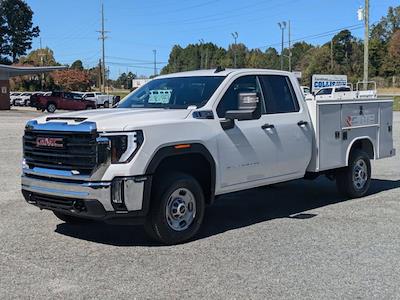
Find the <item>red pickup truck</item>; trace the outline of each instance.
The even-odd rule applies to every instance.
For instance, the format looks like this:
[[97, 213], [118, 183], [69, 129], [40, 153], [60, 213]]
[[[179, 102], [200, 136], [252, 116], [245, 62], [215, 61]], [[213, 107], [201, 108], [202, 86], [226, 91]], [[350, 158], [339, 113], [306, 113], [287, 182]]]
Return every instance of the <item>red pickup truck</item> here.
[[69, 92], [52, 92], [51, 95], [43, 96], [45, 95], [36, 95], [32, 96], [30, 102], [30, 106], [35, 107], [39, 110], [46, 110], [51, 113], [54, 113], [57, 109], [70, 110], [75, 110], [96, 109], [96, 103], [95, 101], [83, 99], [81, 94]]

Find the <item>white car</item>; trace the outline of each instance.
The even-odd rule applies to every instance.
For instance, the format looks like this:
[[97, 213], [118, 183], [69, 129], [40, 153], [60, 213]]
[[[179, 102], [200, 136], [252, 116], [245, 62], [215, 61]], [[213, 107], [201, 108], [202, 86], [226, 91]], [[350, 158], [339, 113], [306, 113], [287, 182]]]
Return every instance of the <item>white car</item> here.
[[[89, 219], [114, 223], [143, 224], [149, 236], [166, 244], [180, 243], [191, 239], [198, 231], [204, 219], [205, 207], [224, 194], [301, 178], [312, 179], [322, 175], [335, 180], [339, 191], [348, 198], [362, 197], [368, 192], [371, 182], [371, 160], [394, 156], [392, 99], [362, 99], [331, 102], [328, 106], [326, 101], [305, 101], [297, 79], [292, 73], [274, 70], [252, 69], [226, 70], [220, 68], [159, 76], [128, 95], [114, 109], [82, 111], [43, 117], [27, 122], [23, 140], [22, 192], [27, 202], [43, 209], [51, 210], [60, 220], [77, 223]], [[154, 91], [167, 91], [162, 98], [154, 97]], [[251, 199], [242, 199], [252, 206]], [[79, 226], [73, 230], [85, 230]]]
[[24, 92], [17, 96], [13, 99], [13, 105], [16, 106], [29, 106], [30, 101], [30, 97], [31, 97], [33, 93], [31, 92]]
[[83, 94], [83, 99], [92, 100], [96, 102], [97, 107], [101, 107], [108, 108], [112, 105], [114, 96], [112, 95], [106, 95], [102, 93], [98, 92], [86, 92], [81, 94]]
[[10, 95], [10, 105], [14, 105], [14, 100], [17, 98], [21, 95], [21, 92], [11, 92]]

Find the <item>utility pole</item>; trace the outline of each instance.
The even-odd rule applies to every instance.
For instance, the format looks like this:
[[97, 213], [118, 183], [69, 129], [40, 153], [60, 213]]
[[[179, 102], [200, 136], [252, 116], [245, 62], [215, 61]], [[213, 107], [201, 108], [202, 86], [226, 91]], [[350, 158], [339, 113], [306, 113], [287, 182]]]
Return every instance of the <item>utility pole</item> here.
[[291, 22], [289, 19], [288, 24], [288, 36], [289, 52], [289, 72], [293, 71], [292, 70], [292, 59], [291, 42]]
[[232, 33], [231, 34], [234, 39], [234, 68], [237, 68], [237, 43], [238, 33], [236, 32]]
[[102, 73], [102, 63], [101, 59], [99, 59], [98, 70], [98, 86], [100, 89], [101, 91]]
[[100, 38], [102, 41], [102, 69], [102, 91], [105, 92], [106, 78], [105, 56], [105, 40], [107, 37], [105, 34], [109, 31], [105, 31], [104, 12], [104, 5], [102, 2], [101, 11], [101, 30], [97, 32], [101, 33], [100, 34], [99, 40]]
[[208, 57], [209, 51], [208, 53], [208, 48], [206, 48], [205, 63], [205, 69], [208, 69]]
[[365, 0], [364, 23], [365, 28], [364, 47], [364, 74], [363, 78], [364, 84], [364, 89], [366, 90], [368, 86], [368, 77], [369, 69], [368, 71], [369, 63], [369, 0]]
[[278, 25], [280, 28], [282, 33], [281, 40], [281, 58], [280, 56], [281, 64], [281, 70], [285, 69], [284, 68], [283, 51], [284, 53], [284, 32], [286, 28], [287, 23], [284, 20], [283, 22], [279, 22]]
[[333, 73], [333, 66], [334, 62], [333, 57], [333, 39], [332, 37], [330, 44], [331, 45], [330, 50], [330, 56], [331, 70]]
[[203, 49], [204, 39], [201, 39], [199, 40], [200, 44], [200, 69], [203, 69]]
[[157, 76], [157, 67], [156, 56], [157, 50], [153, 50], [154, 58], [154, 76]]
[[[43, 52], [42, 43], [42, 38], [40, 38], [40, 50], [39, 57], [40, 55], [41, 66], [44, 66], [44, 57], [47, 55]], [[44, 86], [45, 76], [43, 72], [41, 75], [41, 89], [43, 92], [44, 88]]]

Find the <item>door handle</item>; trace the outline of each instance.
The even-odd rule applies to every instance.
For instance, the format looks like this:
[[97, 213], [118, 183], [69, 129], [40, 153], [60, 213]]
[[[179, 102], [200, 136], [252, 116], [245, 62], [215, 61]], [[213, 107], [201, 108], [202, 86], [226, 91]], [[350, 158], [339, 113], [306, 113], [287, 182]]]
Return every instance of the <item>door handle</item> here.
[[273, 129], [276, 127], [272, 124], [269, 124], [267, 123], [263, 125], [260, 127], [264, 130], [269, 129]]
[[302, 120], [298, 122], [297, 125], [300, 126], [305, 126], [309, 124], [307, 123], [309, 122], [305, 121]]

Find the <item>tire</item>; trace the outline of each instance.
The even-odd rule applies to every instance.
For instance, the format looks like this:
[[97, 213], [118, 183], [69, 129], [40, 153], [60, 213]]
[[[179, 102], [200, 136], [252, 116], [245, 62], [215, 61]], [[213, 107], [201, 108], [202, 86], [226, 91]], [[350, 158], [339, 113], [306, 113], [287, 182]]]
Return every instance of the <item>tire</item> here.
[[205, 202], [203, 190], [198, 181], [192, 176], [182, 173], [169, 173], [155, 181], [149, 215], [146, 220], [145, 227], [146, 233], [152, 238], [164, 244], [171, 245], [180, 243], [190, 240], [199, 230], [203, 220], [205, 208]]
[[105, 108], [109, 108], [109, 102], [107, 101], [106, 102], [105, 101], [103, 105], [104, 107]]
[[367, 193], [370, 186], [371, 178], [371, 168], [370, 159], [367, 153], [363, 151], [357, 149], [351, 152], [348, 166], [337, 171], [336, 177], [336, 181], [337, 187], [339, 192], [346, 197], [351, 198], [358, 198], [362, 197]]
[[77, 217], [65, 214], [59, 212], [53, 211], [54, 215], [59, 219], [62, 221], [63, 221], [68, 224], [81, 224], [90, 223], [91, 221], [92, 220]]
[[51, 103], [47, 105], [46, 109], [49, 113], [53, 113], [55, 112], [57, 108], [55, 104]]
[[16, 106], [16, 100], [13, 100], [13, 106]]

